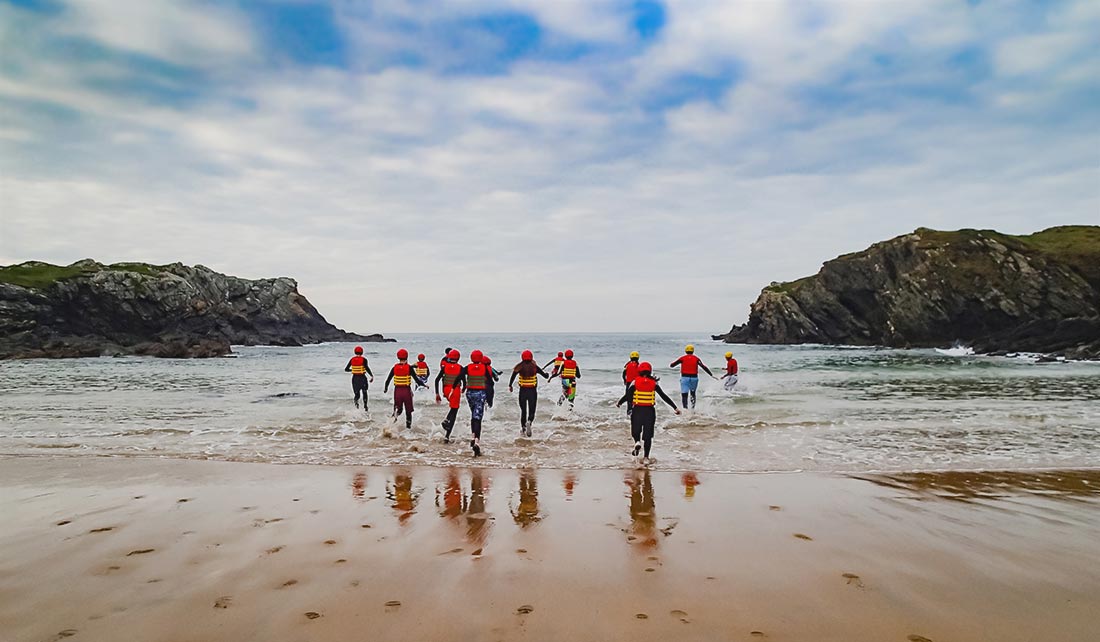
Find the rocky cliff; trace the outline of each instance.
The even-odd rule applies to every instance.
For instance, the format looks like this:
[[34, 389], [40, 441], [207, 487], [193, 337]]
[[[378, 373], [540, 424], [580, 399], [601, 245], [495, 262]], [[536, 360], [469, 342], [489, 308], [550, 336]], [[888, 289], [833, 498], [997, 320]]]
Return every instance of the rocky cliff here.
[[202, 266], [189, 267], [178, 263], [161, 266], [138, 263], [104, 265], [86, 259], [68, 266], [31, 262], [0, 268], [0, 358], [70, 357], [133, 354], [168, 357], [207, 357], [228, 354], [231, 344], [256, 345], [297, 345], [327, 341], [383, 341], [383, 336], [346, 333], [332, 325], [298, 292], [295, 280], [288, 278], [248, 280], [220, 274]]
[[786, 283], [775, 283], [765, 288], [751, 307], [748, 323], [716, 337], [732, 343], [880, 345], [898, 347], [946, 347], [960, 341], [980, 352], [1019, 351], [1062, 354], [1069, 358], [1100, 358], [1100, 226], [1067, 226], [1048, 229], [1028, 236], [1013, 236], [985, 230], [938, 231], [924, 228], [826, 262], [817, 275]]

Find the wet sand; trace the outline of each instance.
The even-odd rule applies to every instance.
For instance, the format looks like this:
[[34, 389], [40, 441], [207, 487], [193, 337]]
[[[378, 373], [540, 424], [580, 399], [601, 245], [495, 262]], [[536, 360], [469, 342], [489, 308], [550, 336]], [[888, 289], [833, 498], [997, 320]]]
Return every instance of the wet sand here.
[[138, 459], [0, 458], [0, 638], [13, 641], [78, 640], [206, 641], [211, 640], [765, 640], [870, 642], [1096, 640], [1100, 619], [1100, 471], [1005, 473], [938, 473], [852, 477], [815, 474], [699, 474], [663, 472], [320, 467]]

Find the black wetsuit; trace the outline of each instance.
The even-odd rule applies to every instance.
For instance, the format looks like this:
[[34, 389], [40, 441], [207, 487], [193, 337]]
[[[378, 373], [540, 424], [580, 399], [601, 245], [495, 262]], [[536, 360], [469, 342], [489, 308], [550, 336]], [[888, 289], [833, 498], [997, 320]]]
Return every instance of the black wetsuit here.
[[[521, 412], [521, 426], [526, 427], [529, 421], [533, 422], [537, 405], [537, 386], [526, 387], [520, 386], [519, 396], [518, 400]], [[509, 383], [510, 389], [518, 376], [533, 377], [540, 374], [545, 379], [550, 378], [547, 373], [533, 361], [523, 361], [514, 367]]]
[[492, 408], [495, 394], [495, 389], [494, 385], [496, 381], [498, 381], [502, 372], [495, 369], [490, 366], [487, 366], [487, 373], [485, 393], [486, 393], [486, 405], [490, 408]]
[[[353, 374], [351, 382], [354, 395], [354, 402], [358, 408], [358, 401], [361, 393], [365, 410], [367, 406], [368, 374], [373, 378], [373, 374], [366, 359], [364, 357], [364, 366], [367, 374]], [[345, 368], [345, 372], [350, 372], [352, 367], [351, 358]]]
[[[631, 433], [635, 442], [644, 442], [644, 456], [649, 458], [655, 427], [655, 406], [644, 406], [635, 404], [631, 416]], [[675, 404], [660, 387], [658, 383], [654, 392], [673, 409], [677, 409]], [[634, 397], [635, 387], [632, 382], [618, 403], [621, 404]]]

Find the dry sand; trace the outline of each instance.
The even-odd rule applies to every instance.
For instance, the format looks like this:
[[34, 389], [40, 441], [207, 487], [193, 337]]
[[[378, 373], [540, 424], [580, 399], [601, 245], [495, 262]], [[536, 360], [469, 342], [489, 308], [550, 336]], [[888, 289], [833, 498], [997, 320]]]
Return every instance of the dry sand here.
[[1029, 641], [1096, 641], [1100, 633], [1100, 472], [916, 474], [859, 478], [811, 474], [735, 475], [601, 471], [347, 468], [124, 459], [0, 458], [0, 638], [7, 641], [408, 640], [696, 640], [892, 642]]

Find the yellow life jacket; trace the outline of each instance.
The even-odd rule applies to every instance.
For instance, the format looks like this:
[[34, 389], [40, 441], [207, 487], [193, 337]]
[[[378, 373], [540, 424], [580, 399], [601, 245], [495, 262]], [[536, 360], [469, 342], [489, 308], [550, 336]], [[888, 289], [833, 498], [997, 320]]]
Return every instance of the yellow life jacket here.
[[656, 399], [656, 391], [657, 382], [653, 379], [646, 377], [639, 377], [633, 383], [635, 390], [633, 396], [633, 405], [638, 406], [654, 406]]
[[518, 379], [520, 387], [528, 388], [537, 387], [537, 376], [533, 376], [527, 377], [521, 375]]

